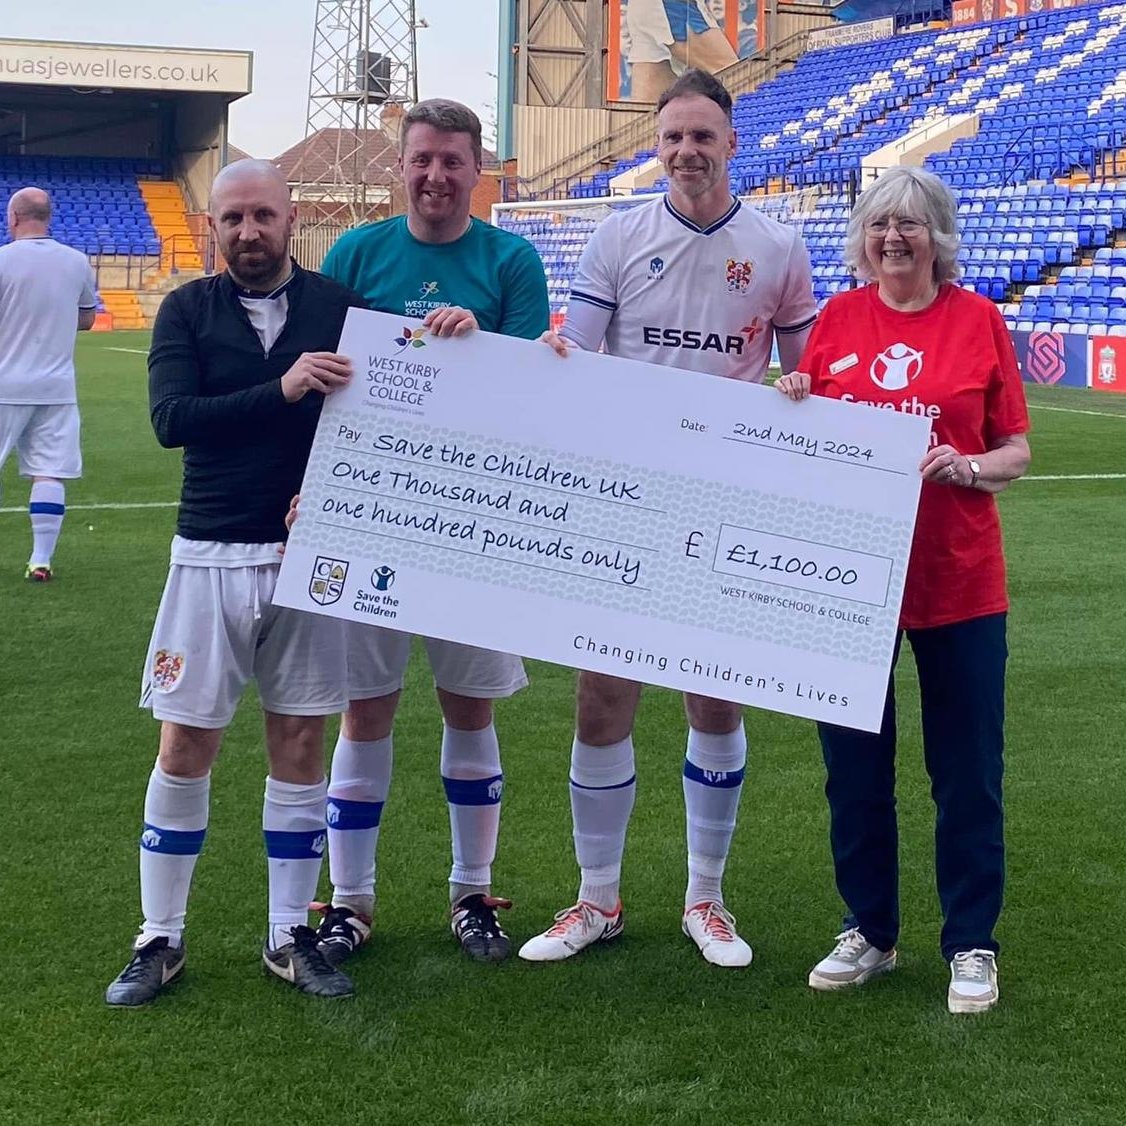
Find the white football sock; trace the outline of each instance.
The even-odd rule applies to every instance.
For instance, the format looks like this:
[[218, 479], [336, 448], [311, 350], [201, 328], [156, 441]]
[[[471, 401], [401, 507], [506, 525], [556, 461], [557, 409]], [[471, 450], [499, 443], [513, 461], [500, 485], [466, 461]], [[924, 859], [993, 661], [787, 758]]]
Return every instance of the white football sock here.
[[191, 882], [196, 863], [204, 842], [208, 822], [210, 774], [201, 778], [182, 778], [166, 774], [157, 764], [150, 775], [144, 805], [144, 825], [140, 843], [140, 883], [143, 926], [136, 943], [138, 948], [157, 936], [167, 937], [173, 948], [181, 943]]
[[450, 900], [453, 904], [468, 894], [488, 894], [491, 886], [491, 867], [496, 855], [503, 788], [503, 778], [498, 741], [495, 726], [491, 725], [476, 731], [459, 730], [444, 724], [440, 768], [449, 807], [453, 861], [449, 878]]
[[570, 791], [575, 852], [581, 873], [579, 899], [610, 913], [616, 908], [620, 895], [620, 881], [626, 834], [636, 792], [634, 752], [631, 735], [623, 741], [607, 746], [595, 747], [574, 739], [570, 767]]
[[373, 914], [376, 872], [376, 856], [382, 812], [389, 792], [393, 760], [393, 736], [374, 741], [352, 741], [340, 735], [333, 753], [328, 791], [327, 814], [330, 877], [333, 885], [333, 905], [347, 907], [369, 917]]
[[308, 905], [315, 898], [322, 859], [326, 846], [326, 780], [311, 784], [291, 784], [267, 777], [263, 809], [263, 831], [268, 861], [269, 908], [269, 947], [276, 950], [292, 941], [292, 927], [308, 924]]
[[683, 773], [683, 788], [686, 812], [688, 856], [688, 882], [684, 904], [691, 906], [704, 901], [723, 902], [722, 879], [739, 806], [746, 759], [746, 738], [744, 728], [741, 723], [733, 732], [725, 734], [707, 734], [690, 727]]
[[29, 503], [29, 514], [33, 538], [33, 543], [29, 566], [43, 565], [49, 566], [61, 529], [65, 512], [65, 487], [60, 481], [34, 481], [31, 489]]

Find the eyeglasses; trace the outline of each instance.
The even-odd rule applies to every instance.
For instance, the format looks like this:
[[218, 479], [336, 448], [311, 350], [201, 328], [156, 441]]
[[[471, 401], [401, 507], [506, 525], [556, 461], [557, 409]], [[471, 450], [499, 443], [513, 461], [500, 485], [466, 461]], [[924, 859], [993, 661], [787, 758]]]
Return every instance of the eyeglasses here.
[[929, 226], [927, 222], [913, 218], [895, 218], [881, 217], [868, 220], [864, 224], [865, 233], [878, 236], [886, 235], [893, 225], [900, 235], [906, 238], [910, 238], [918, 235]]

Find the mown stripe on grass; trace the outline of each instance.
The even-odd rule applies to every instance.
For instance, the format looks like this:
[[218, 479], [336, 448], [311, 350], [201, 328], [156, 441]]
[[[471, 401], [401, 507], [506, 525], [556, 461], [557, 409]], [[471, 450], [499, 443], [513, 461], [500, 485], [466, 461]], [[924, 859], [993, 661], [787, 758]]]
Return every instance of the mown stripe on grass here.
[[1109, 418], [1126, 419], [1126, 412], [1118, 412], [1059, 407], [1033, 403], [1028, 403], [1029, 410], [1040, 410], [1061, 413], [1069, 413]]
[[[179, 502], [175, 501], [167, 501], [165, 502], [107, 503], [79, 504], [67, 505], [67, 511], [116, 510], [143, 509], [160, 509], [176, 507]], [[26, 506], [0, 508], [0, 514], [26, 513]]]

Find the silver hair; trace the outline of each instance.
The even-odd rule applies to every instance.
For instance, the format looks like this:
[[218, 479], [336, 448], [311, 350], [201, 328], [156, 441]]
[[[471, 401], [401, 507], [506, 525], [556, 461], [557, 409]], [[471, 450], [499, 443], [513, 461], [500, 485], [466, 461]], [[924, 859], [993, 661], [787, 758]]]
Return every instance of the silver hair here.
[[934, 280], [939, 283], [955, 280], [960, 274], [957, 259], [960, 243], [957, 221], [957, 204], [952, 192], [938, 176], [917, 167], [899, 166], [885, 172], [858, 196], [847, 229], [844, 254], [845, 262], [859, 278], [872, 278], [873, 272], [865, 253], [865, 223], [876, 218], [912, 217], [926, 221], [935, 250]]
[[42, 189], [32, 186], [18, 189], [9, 199], [9, 211], [16, 217], [23, 220], [39, 223], [49, 223], [52, 215], [52, 206], [49, 194]]

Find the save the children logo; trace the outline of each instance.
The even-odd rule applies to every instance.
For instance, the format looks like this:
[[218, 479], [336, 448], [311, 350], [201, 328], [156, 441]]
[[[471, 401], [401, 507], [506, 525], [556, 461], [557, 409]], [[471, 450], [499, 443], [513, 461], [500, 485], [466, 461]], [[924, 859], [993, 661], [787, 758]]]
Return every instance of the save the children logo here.
[[383, 565], [373, 570], [371, 577], [371, 584], [375, 590], [380, 592], [389, 590], [394, 582], [396, 572], [387, 565]]
[[348, 562], [324, 556], [317, 556], [313, 565], [308, 590], [312, 600], [323, 606], [331, 605], [340, 600], [349, 566]]
[[870, 377], [877, 386], [886, 391], [894, 391], [903, 390], [921, 374], [923, 369], [923, 352], [916, 350], [900, 341], [891, 345], [875, 357], [870, 366]]

